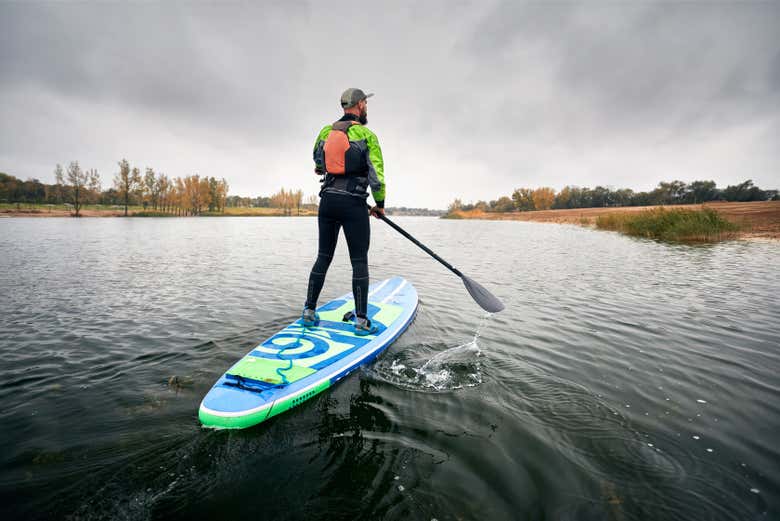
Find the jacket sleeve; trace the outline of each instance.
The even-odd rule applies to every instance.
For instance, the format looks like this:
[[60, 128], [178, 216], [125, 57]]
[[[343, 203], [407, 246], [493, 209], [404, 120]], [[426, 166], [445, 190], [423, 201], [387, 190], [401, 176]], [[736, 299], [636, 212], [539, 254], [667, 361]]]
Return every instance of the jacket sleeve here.
[[327, 125], [319, 133], [315, 142], [313, 152], [313, 158], [315, 165], [315, 173], [320, 174], [325, 174], [324, 145], [324, 143], [331, 129], [332, 125]]
[[367, 137], [369, 181], [371, 188], [373, 197], [378, 207], [384, 208], [386, 189], [384, 174], [384, 165], [382, 153], [376, 134], [370, 133]]

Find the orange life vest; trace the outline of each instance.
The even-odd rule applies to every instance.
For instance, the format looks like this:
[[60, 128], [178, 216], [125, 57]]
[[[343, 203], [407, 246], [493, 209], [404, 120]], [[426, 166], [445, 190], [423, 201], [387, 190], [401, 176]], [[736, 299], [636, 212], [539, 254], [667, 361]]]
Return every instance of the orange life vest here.
[[348, 136], [348, 131], [351, 126], [358, 123], [356, 121], [337, 121], [332, 126], [332, 130], [329, 134], [324, 144], [325, 167], [327, 174], [338, 175], [344, 175], [346, 171], [345, 163], [346, 153], [350, 148], [350, 144]]

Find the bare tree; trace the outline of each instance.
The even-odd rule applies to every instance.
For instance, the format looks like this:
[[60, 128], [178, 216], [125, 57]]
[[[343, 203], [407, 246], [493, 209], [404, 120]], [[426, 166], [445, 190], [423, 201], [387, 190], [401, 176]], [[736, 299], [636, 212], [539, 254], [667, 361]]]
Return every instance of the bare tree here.
[[300, 212], [301, 206], [303, 202], [303, 189], [299, 189], [291, 194], [292, 196], [293, 202], [296, 208], [297, 214], [298, 215], [300, 215]]
[[154, 190], [157, 195], [157, 205], [161, 211], [168, 211], [169, 207], [172, 185], [168, 177], [162, 173], [157, 173]]
[[219, 203], [221, 207], [221, 211], [224, 213], [225, 208], [229, 190], [229, 185], [226, 179], [222, 178], [220, 183], [218, 192], [219, 196]]
[[114, 177], [114, 186], [124, 200], [124, 206], [125, 208], [124, 215], [128, 216], [128, 208], [130, 195], [138, 190], [141, 186], [141, 178], [140, 173], [137, 168], [131, 170], [128, 160], [124, 159], [119, 162], [120, 172]]
[[88, 201], [92, 194], [100, 190], [100, 183], [99, 176], [96, 170], [82, 171], [77, 161], [72, 161], [68, 167], [67, 172], [67, 184], [70, 190], [71, 201], [74, 207], [76, 217], [80, 217], [80, 210], [85, 201]]
[[65, 183], [64, 178], [64, 173], [61, 165], [57, 164], [54, 172], [55, 176], [55, 190], [54, 194], [56, 203], [61, 204], [63, 200], [64, 192], [64, 187]]
[[158, 192], [156, 190], [156, 184], [155, 173], [153, 169], [147, 167], [143, 180], [143, 204], [145, 209], [150, 202], [153, 209], [157, 209]]

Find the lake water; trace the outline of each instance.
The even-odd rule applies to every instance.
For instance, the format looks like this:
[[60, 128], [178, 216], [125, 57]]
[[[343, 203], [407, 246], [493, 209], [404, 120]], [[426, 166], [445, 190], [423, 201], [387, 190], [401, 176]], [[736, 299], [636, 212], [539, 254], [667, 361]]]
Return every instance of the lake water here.
[[[240, 431], [203, 430], [197, 419], [199, 402], [219, 376], [254, 346], [297, 317], [303, 303], [308, 273], [315, 254], [315, 218], [47, 219], [0, 219], [0, 519], [312, 519], [740, 520], [780, 519], [780, 243], [733, 242], [706, 246], [669, 245], [571, 226], [517, 222], [449, 221], [427, 218], [398, 218], [396, 222], [505, 301], [506, 311], [488, 317], [473, 303], [458, 279], [383, 223], [372, 220], [371, 279], [403, 275], [417, 287], [422, 302], [415, 323], [378, 360], [307, 403], [254, 428]], [[323, 293], [323, 302], [349, 290], [351, 274], [343, 235]]]

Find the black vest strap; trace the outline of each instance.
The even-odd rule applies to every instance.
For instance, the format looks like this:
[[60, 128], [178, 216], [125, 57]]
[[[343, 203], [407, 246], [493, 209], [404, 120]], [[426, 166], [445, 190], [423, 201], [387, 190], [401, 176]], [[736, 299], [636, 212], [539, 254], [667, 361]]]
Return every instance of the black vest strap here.
[[340, 120], [333, 123], [332, 127], [334, 130], [341, 131], [347, 133], [350, 127], [358, 123], [353, 121], [345, 120]]

